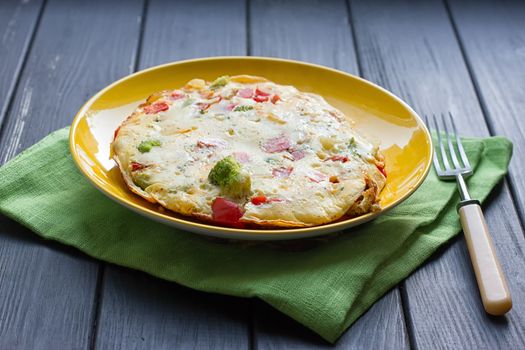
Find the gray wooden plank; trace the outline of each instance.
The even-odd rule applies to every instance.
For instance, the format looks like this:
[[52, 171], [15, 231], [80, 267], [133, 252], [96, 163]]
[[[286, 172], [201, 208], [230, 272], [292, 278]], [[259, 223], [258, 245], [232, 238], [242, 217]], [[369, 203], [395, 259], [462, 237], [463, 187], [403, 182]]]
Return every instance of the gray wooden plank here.
[[324, 65], [357, 74], [358, 70], [346, 6], [344, 0], [309, 0], [305, 1], [295, 0], [253, 0], [250, 5], [250, 54], [257, 56], [267, 56], [301, 60]]
[[525, 126], [523, 122], [525, 107], [525, 2], [521, 1], [454, 1], [450, 3], [451, 14], [456, 25], [461, 42], [470, 68], [493, 132], [497, 134], [502, 134], [512, 139], [514, 146], [514, 154], [515, 160], [510, 165], [510, 182], [514, 191], [514, 198], [519, 206], [523, 225], [525, 222], [525, 200], [521, 194], [525, 193], [525, 176], [521, 168], [525, 153]]
[[246, 0], [232, 0], [227, 2], [208, 0], [186, 1], [174, 1], [152, 0], [148, 7], [148, 14], [145, 27], [143, 45], [140, 55], [140, 69], [172, 61], [194, 58], [216, 56], [246, 55]]
[[[133, 273], [113, 266], [107, 266], [101, 296], [101, 305], [97, 331], [97, 348], [116, 348], [171, 349], [175, 348], [232, 349], [249, 348], [249, 332], [250, 308], [247, 300], [202, 293], [171, 283], [137, 273]], [[206, 0], [188, 2], [158, 1], [149, 2], [139, 63], [139, 69], [167, 62], [193, 57], [221, 55], [241, 55], [246, 53], [246, 45], [245, 0], [230, 1], [226, 7], [222, 2]]]
[[[352, 1], [351, 6], [356, 33], [358, 52], [365, 77], [387, 88], [406, 100], [421, 113], [437, 113], [450, 110], [454, 114], [462, 134], [485, 136], [489, 133], [467, 69], [444, 6], [440, 1], [419, 2], [398, 0], [370, 2], [362, 1]], [[521, 300], [525, 300], [525, 273], [522, 268], [524, 259], [525, 243], [515, 207], [509, 194], [508, 186], [505, 182], [495, 192], [485, 210], [486, 217], [495, 241], [496, 248], [508, 277], [511, 291], [515, 301], [513, 310], [505, 317], [490, 317], [485, 314], [482, 307], [463, 238], [457, 239], [445, 250], [409, 277], [404, 284], [404, 293], [413, 345], [418, 348], [475, 348], [486, 349], [523, 347], [525, 330], [525, 308]]]
[[118, 8], [116, 0], [72, 3], [60, 0], [54, 1], [50, 0], [46, 9], [30, 55], [21, 79], [15, 99], [4, 128], [4, 136], [0, 145], [2, 150], [0, 160], [4, 162], [52, 131], [70, 124], [77, 111], [90, 96], [110, 82], [130, 72], [137, 44], [139, 25], [138, 20], [142, 6], [140, 0], [135, 0], [124, 6]]
[[319, 336], [285, 315], [278, 312], [266, 304], [260, 301], [256, 302], [254, 325], [254, 343], [257, 349], [379, 349], [401, 349], [408, 348], [408, 336], [401, 318], [401, 302], [398, 288], [390, 291], [382, 298], [366, 313], [353, 324], [342, 336], [335, 345], [329, 344]]
[[[51, 131], [70, 123], [77, 110], [88, 97], [101, 87], [129, 71], [137, 44], [136, 39], [139, 29], [137, 21], [142, 9], [140, 1], [129, 1], [125, 7], [118, 8], [114, 0], [94, 1], [87, 3], [50, 0], [47, 4], [25, 66], [6, 121], [0, 145], [0, 159], [4, 162]], [[13, 222], [2, 217], [0, 242], [0, 348], [89, 348], [91, 341], [92, 325], [98, 269], [98, 264], [72, 250], [38, 239]]]
[[[344, 1], [323, 1], [319, 0], [299, 1], [257, 0], [250, 4], [250, 41], [252, 55], [271, 56], [302, 60], [325, 65], [353, 73], [358, 75], [358, 69], [348, 14], [347, 7]], [[340, 338], [337, 344], [337, 348], [357, 348], [400, 349], [408, 347], [408, 341], [399, 291], [396, 287], [381, 299]], [[327, 347], [327, 343], [323, 341], [306, 329], [280, 315], [272, 308], [260, 308], [265, 312], [255, 312], [255, 344], [258, 349], [275, 348], [308, 348]]]
[[246, 301], [236, 298], [199, 292], [141, 273], [108, 265], [103, 284], [101, 310], [96, 347], [102, 349], [247, 349], [249, 342], [248, 334], [249, 308]]
[[47, 349], [60, 347], [67, 348], [87, 348], [90, 341], [91, 325], [93, 314], [92, 306], [97, 276], [97, 265], [88, 258], [73, 249], [69, 249], [58, 244], [46, 241], [35, 236], [31, 231], [0, 215], [0, 349]]
[[26, 1], [16, 0], [0, 1], [0, 56], [2, 63], [0, 66], [0, 126], [4, 117], [18, 77], [29, 47], [42, 7], [43, 0]]

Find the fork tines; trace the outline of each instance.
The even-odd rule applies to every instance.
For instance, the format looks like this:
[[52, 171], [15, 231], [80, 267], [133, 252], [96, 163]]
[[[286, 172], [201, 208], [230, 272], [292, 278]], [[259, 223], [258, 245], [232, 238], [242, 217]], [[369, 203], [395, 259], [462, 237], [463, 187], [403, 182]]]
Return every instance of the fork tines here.
[[[441, 118], [437, 118], [433, 113], [431, 119], [425, 116], [425, 121], [428, 126], [432, 123], [437, 135], [438, 144], [433, 155], [433, 163], [439, 177], [455, 177], [457, 174], [468, 175], [472, 174], [472, 169], [457, 131], [452, 114], [449, 111], [448, 118], [445, 114], [441, 114]], [[453, 142], [454, 137], [461, 160], [461, 164], [457, 155], [455, 146]], [[444, 132], [442, 130], [440, 124], [442, 125]], [[449, 124], [451, 128], [449, 132]]]

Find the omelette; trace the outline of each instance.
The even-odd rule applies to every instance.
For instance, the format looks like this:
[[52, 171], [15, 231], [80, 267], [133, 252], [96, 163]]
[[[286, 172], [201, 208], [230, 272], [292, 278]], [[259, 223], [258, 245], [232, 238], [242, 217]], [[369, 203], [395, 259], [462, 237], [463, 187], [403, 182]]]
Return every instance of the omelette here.
[[222, 76], [211, 82], [195, 78], [179, 89], [154, 93], [129, 116], [117, 129], [112, 144], [114, 158], [129, 189], [136, 194], [171, 211], [223, 226], [271, 228], [282, 227], [304, 227], [325, 224], [342, 218], [359, 216], [380, 209], [379, 195], [386, 182], [385, 164], [377, 144], [372, 143], [353, 127], [353, 121], [318, 95], [300, 91], [292, 86], [283, 86], [260, 77], [241, 75], [232, 77]]

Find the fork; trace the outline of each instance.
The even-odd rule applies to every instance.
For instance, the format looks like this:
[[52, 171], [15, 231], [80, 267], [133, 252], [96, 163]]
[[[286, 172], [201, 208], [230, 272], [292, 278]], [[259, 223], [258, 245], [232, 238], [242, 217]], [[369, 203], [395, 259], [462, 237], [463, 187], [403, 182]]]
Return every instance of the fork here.
[[[508, 286], [496, 253], [479, 201], [470, 197], [464, 178], [472, 175], [473, 171], [466, 154], [459, 136], [451, 113], [449, 111], [448, 118], [442, 114], [439, 122], [435, 115], [432, 115], [433, 126], [436, 131], [438, 143], [433, 154], [433, 163], [439, 180], [456, 180], [461, 199], [457, 207], [467, 246], [485, 311], [492, 315], [502, 315], [508, 312], [512, 307], [512, 301]], [[454, 138], [461, 160], [460, 164], [453, 142]], [[443, 125], [444, 133], [443, 135], [439, 124]], [[447, 123], [452, 128], [450, 133]], [[429, 118], [425, 117], [428, 126]]]

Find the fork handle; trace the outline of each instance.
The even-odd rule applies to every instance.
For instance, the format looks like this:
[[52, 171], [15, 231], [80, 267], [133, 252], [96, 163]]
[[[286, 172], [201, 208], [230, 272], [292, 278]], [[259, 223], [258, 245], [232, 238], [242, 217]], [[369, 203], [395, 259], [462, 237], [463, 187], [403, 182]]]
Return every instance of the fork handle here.
[[482, 211], [478, 200], [465, 200], [460, 203], [458, 210], [465, 237], [467, 244], [470, 257], [474, 270], [485, 311], [489, 314], [498, 316], [507, 313], [512, 307], [512, 301], [508, 286], [500, 264]]

